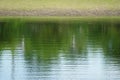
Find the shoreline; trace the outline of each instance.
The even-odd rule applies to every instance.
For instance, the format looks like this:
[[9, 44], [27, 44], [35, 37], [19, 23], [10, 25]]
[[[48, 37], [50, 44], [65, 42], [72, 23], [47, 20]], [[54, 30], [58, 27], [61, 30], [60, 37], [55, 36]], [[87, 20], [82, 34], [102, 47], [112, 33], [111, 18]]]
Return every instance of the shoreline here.
[[113, 10], [103, 9], [97, 9], [87, 10], [73, 9], [41, 9], [37, 10], [0, 10], [0, 16], [120, 16], [120, 9]]

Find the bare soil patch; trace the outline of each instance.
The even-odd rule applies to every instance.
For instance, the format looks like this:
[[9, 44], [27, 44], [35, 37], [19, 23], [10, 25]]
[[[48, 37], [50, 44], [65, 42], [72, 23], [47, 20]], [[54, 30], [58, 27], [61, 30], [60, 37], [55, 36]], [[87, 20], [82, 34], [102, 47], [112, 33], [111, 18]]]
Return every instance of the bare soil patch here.
[[111, 10], [101, 9], [85, 10], [73, 9], [40, 9], [38, 10], [0, 10], [0, 16], [120, 16], [120, 10], [119, 9], [115, 10]]

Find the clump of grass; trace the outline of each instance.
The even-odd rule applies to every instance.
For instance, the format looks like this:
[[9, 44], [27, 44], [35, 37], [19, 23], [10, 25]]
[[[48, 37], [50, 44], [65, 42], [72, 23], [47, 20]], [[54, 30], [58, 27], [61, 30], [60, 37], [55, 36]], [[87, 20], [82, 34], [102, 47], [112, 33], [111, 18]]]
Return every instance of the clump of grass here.
[[41, 9], [50, 8], [54, 9], [52, 8], [65, 9], [84, 9], [82, 10], [87, 9], [120, 9], [120, 5], [118, 4], [120, 4], [120, 0], [0, 0], [0, 11], [1, 9], [4, 10], [32, 10]]

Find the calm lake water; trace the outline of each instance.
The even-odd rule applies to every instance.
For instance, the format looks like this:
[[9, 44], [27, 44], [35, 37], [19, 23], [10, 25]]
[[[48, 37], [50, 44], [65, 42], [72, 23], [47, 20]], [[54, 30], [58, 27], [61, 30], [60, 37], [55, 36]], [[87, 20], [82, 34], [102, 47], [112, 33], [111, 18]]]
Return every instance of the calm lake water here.
[[120, 22], [104, 21], [76, 21], [71, 22], [67, 21], [41, 21], [27, 22], [20, 20], [10, 20], [6, 21], [0, 21], [0, 80], [120, 80]]

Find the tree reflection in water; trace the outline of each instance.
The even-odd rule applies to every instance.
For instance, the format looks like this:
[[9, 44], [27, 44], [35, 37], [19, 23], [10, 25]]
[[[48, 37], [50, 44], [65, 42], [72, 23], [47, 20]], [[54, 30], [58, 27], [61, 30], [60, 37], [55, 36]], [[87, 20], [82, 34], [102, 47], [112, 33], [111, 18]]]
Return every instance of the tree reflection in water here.
[[[51, 80], [62, 79], [71, 80], [69, 79], [75, 80], [83, 78], [83, 79], [88, 80], [94, 79], [98, 80], [98, 78], [94, 77], [95, 72], [96, 72], [97, 77], [98, 77], [102, 79], [109, 76], [103, 74], [104, 71], [107, 74], [113, 75], [112, 79], [116, 78], [120, 78], [120, 76], [119, 76], [115, 74], [119, 74], [120, 68], [120, 54], [119, 56], [120, 50], [120, 36], [119, 38], [120, 32], [119, 23], [114, 23], [101, 21], [89, 22], [82, 21], [74, 22], [54, 22], [56, 21], [51, 22], [47, 21], [43, 22], [26, 22], [19, 20], [12, 20], [10, 21], [4, 22], [0, 22], [0, 61], [1, 67], [0, 65], [0, 70], [4, 71], [0, 73], [0, 76], [2, 80], [4, 79], [1, 75], [6, 74], [5, 70], [4, 66], [8, 65], [8, 70], [11, 69], [8, 73], [8, 78], [11, 80], [16, 80], [20, 79], [25, 80], [26, 78], [30, 80], [44, 79]], [[7, 60], [9, 62], [9, 60], [11, 64], [7, 64]], [[75, 73], [73, 70], [77, 70], [79, 71]], [[98, 71], [92, 71], [94, 70], [94, 69]], [[112, 71], [114, 73], [109, 73]], [[79, 75], [82, 74], [82, 76]], [[69, 76], [64, 76], [67, 75]], [[70, 76], [72, 77], [67, 77]]]

